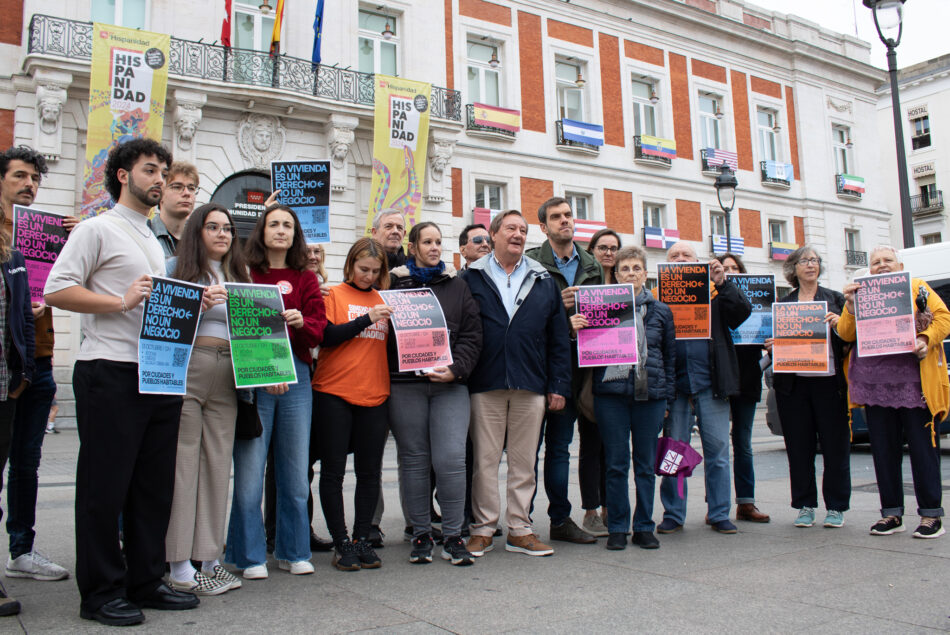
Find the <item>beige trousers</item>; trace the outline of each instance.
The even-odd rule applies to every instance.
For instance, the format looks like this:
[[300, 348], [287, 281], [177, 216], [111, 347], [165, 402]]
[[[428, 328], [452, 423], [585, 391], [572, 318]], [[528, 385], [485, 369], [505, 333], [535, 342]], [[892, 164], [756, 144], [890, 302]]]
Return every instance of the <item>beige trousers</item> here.
[[535, 465], [541, 426], [545, 405], [545, 396], [522, 390], [496, 390], [471, 394], [472, 419], [470, 429], [473, 446], [474, 464], [472, 490], [472, 510], [474, 522], [471, 526], [471, 535], [492, 536], [500, 518], [500, 504], [498, 474], [507, 434], [507, 494], [506, 523], [510, 536], [521, 536], [533, 533], [528, 511], [536, 488]]
[[221, 555], [225, 540], [226, 516], [237, 407], [230, 351], [228, 347], [195, 346], [189, 365], [187, 379], [187, 393], [183, 400], [178, 440], [173, 501], [166, 539], [166, 561], [175, 562], [191, 559], [202, 561], [214, 560]]

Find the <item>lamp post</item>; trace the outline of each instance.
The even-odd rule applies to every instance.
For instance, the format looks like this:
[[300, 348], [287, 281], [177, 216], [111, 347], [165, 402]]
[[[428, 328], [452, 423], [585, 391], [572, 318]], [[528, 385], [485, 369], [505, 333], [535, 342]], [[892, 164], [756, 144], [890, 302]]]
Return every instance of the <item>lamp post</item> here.
[[904, 247], [913, 247], [915, 242], [907, 172], [906, 155], [901, 116], [897, 72], [896, 49], [900, 42], [902, 34], [902, 10], [905, 0], [863, 0], [863, 4], [872, 10], [876, 29], [880, 39], [887, 49], [888, 70], [890, 82], [897, 153], [897, 165], [901, 211], [901, 219]]
[[724, 163], [720, 166], [720, 174], [716, 177], [715, 186], [719, 203], [721, 208], [724, 213], [726, 234], [726, 252], [732, 253], [731, 242], [731, 212], [734, 206], [735, 200], [735, 191], [738, 185], [738, 182], [733, 172], [729, 166]]

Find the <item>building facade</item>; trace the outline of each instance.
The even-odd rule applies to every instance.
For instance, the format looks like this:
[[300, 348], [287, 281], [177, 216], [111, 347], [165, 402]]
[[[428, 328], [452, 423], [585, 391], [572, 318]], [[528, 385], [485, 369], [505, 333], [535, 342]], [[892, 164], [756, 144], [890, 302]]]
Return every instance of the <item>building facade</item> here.
[[[488, 210], [518, 208], [532, 221], [528, 242], [542, 242], [535, 213], [541, 201], [558, 194], [571, 199], [577, 217], [620, 231], [625, 244], [653, 245], [657, 235], [692, 241], [701, 257], [708, 257], [729, 226], [735, 252], [741, 250], [751, 272], [774, 273], [783, 292], [782, 259], [793, 246], [810, 242], [825, 259], [824, 283], [838, 289], [866, 259], [866, 246], [889, 240], [891, 213], [884, 190], [875, 112], [882, 73], [868, 65], [869, 45], [801, 19], [733, 0], [586, 0], [582, 5], [554, 0], [380, 0], [368, 3], [325, 0], [321, 66], [311, 66], [313, 3], [288, 2], [281, 32], [281, 56], [268, 55], [274, 13], [261, 11], [266, 2], [233, 0], [230, 31], [232, 50], [220, 46], [224, 0], [196, 4], [179, 0], [0, 0], [0, 146], [25, 143], [43, 150], [52, 164], [35, 205], [74, 214], [80, 201], [89, 85], [91, 19], [172, 34], [164, 139], [177, 157], [195, 162], [201, 175], [199, 203], [224, 195], [245, 179], [266, 179], [270, 159], [328, 159], [332, 160], [331, 243], [327, 250], [331, 281], [338, 283], [345, 253], [364, 225], [372, 175], [373, 72], [432, 82], [432, 113], [421, 217], [443, 226], [445, 253], [454, 253], [460, 229]], [[73, 350], [78, 347], [78, 320], [57, 312], [57, 373], [65, 416], [71, 416], [69, 386]], [[723, 162], [735, 168], [739, 186], [728, 226], [712, 186]], [[245, 136], [258, 125], [271, 131], [266, 148], [250, 149]], [[498, 126], [479, 115], [500, 108], [518, 125]], [[652, 272], [665, 250], [648, 247]]]

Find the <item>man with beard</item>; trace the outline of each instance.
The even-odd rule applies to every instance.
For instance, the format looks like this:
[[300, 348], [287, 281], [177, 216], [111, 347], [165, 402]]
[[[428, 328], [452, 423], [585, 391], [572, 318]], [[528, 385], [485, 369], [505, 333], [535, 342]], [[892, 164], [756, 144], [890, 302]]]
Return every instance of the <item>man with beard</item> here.
[[[160, 201], [171, 154], [154, 140], [139, 138], [112, 148], [105, 167], [105, 186], [116, 203], [113, 208], [77, 226], [50, 272], [44, 293], [48, 305], [80, 313], [82, 340], [72, 376], [80, 441], [76, 483], [76, 575], [81, 597], [80, 617], [109, 625], [125, 625], [143, 622], [142, 607], [169, 610], [188, 609], [199, 605], [195, 595], [173, 590], [164, 583], [165, 540], [172, 500], [181, 396], [139, 394], [137, 340], [143, 316], [143, 302], [153, 289], [151, 276], [164, 274], [164, 252], [147, 225], [147, 213]], [[123, 516], [124, 555], [118, 537], [120, 512]]]

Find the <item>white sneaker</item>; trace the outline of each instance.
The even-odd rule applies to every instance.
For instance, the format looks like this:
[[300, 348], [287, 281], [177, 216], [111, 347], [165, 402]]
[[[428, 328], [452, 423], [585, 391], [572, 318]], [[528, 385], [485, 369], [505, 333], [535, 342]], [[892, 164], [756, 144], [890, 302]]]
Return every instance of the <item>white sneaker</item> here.
[[248, 567], [243, 570], [243, 577], [246, 579], [268, 579], [268, 572], [266, 564], [260, 564]]
[[5, 571], [7, 577], [28, 578], [43, 581], [52, 581], [61, 580], [69, 577], [69, 572], [64, 568], [54, 563], [37, 551], [33, 550], [14, 559], [8, 558]]
[[304, 560], [291, 562], [284, 560], [278, 560], [278, 565], [280, 569], [289, 571], [292, 575], [305, 575], [314, 573], [314, 567], [310, 561]]

